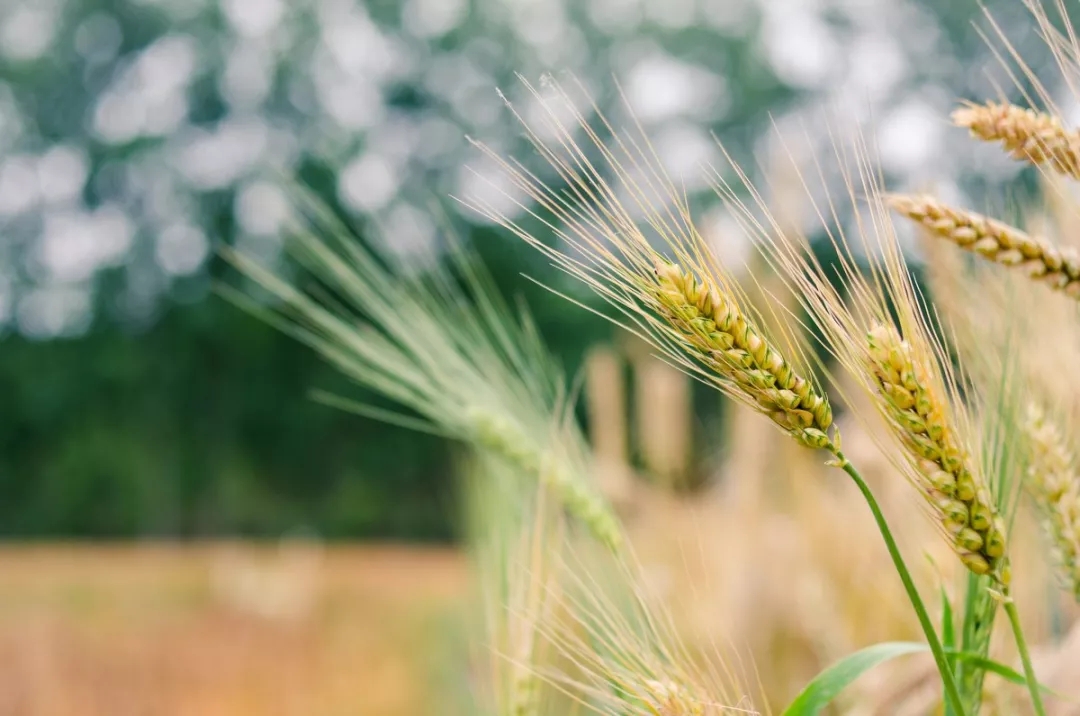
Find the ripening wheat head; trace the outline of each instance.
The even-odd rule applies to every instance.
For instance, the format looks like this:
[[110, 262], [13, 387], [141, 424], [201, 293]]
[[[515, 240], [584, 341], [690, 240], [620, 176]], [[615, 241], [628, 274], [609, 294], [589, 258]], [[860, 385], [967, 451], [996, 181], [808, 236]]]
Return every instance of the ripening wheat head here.
[[[470, 205], [546, 254], [556, 265], [581, 280], [622, 313], [642, 335], [675, 364], [771, 418], [777, 426], [803, 444], [813, 447], [831, 447], [832, 412], [827, 397], [797, 365], [802, 357], [791, 337], [766, 334], [759, 316], [720, 262], [715, 259], [691, 217], [689, 206], [639, 132], [618, 133], [595, 106], [596, 126], [574, 108], [573, 100], [553, 81], [549, 98], [522, 81], [545, 111], [542, 127], [534, 127], [511, 107], [537, 152], [546, 160], [555, 177], [547, 181], [482, 145], [477, 145], [499, 164], [516, 187], [540, 207], [536, 210], [519, 203], [520, 208], [545, 225], [563, 245], [553, 248], [491, 204], [471, 198]], [[570, 109], [573, 119], [568, 125], [551, 106]], [[586, 138], [580, 142], [574, 137], [579, 131]]]
[[950, 207], [930, 196], [893, 195], [888, 200], [893, 209], [919, 224], [936, 236], [1003, 266], [1014, 268], [1028, 277], [1063, 293], [1073, 299], [1080, 300], [1080, 252], [1068, 247], [1059, 247], [1044, 239], [1031, 236], [1007, 224], [970, 211]]
[[[824, 226], [839, 259], [837, 268], [825, 268], [811, 255], [776, 234], [775, 225], [754, 218], [749, 207], [741, 206], [731, 188], [720, 183], [716, 189], [743, 218], [747, 229], [757, 228], [759, 242], [766, 247], [773, 262], [799, 287], [798, 293], [811, 318], [823, 334], [827, 348], [839, 364], [872, 399], [873, 406], [890, 428], [891, 440], [881, 447], [921, 494], [935, 522], [967, 568], [977, 574], [991, 575], [1002, 584], [1008, 582], [1004, 527], [986, 479], [975, 424], [959, 389], [960, 382], [943, 344], [930, 325], [930, 315], [914, 283], [894, 231], [865, 147], [855, 142], [856, 171], [843, 170], [855, 213], [851, 227]], [[817, 210], [821, 217], [837, 217], [835, 206]], [[842, 392], [845, 383], [834, 373], [834, 385]], [[857, 407], [862, 401], [847, 401]]]
[[919, 353], [914, 342], [905, 339], [892, 323], [877, 322], [865, 336], [869, 351], [867, 357], [883, 412], [916, 467], [920, 486], [936, 510], [963, 563], [976, 574], [1002, 573], [1005, 545], [1005, 523], [996, 514], [995, 504], [988, 490], [976, 476], [976, 465], [969, 450], [957, 435], [956, 420], [950, 415], [948, 397], [937, 388], [934, 356]]
[[953, 112], [952, 119], [956, 125], [968, 129], [974, 137], [987, 142], [999, 143], [1010, 156], [1074, 179], [1080, 179], [1080, 132], [1065, 123], [1059, 101], [1061, 88], [1067, 92], [1073, 101], [1080, 100], [1080, 38], [1075, 29], [1072, 10], [1064, 0], [1022, 0], [1039, 35], [1056, 63], [1057, 76], [1051, 86], [1046, 82], [1045, 67], [1032, 67], [1009, 37], [1010, 27], [1001, 26], [989, 12], [984, 13], [991, 31], [984, 37], [995, 45], [994, 52], [1005, 73], [1026, 105], [1045, 109], [1034, 109], [1018, 106], [1007, 101], [978, 103], [968, 102]]
[[277, 303], [268, 309], [238, 291], [224, 289], [230, 298], [318, 351], [348, 378], [420, 415], [416, 418], [335, 398], [326, 401], [378, 419], [460, 439], [511, 464], [521, 475], [546, 485], [566, 508], [599, 539], [615, 549], [622, 542], [621, 531], [610, 508], [590, 483], [585, 442], [568, 412], [562, 378], [527, 316], [515, 319], [474, 261], [453, 246], [450, 254], [457, 272], [464, 277], [465, 289], [447, 270], [437, 269], [422, 277], [396, 271], [365, 247], [322, 204], [301, 192], [301, 208], [308, 213], [310, 225], [298, 227], [288, 247], [297, 264], [320, 285], [307, 293], [250, 258], [233, 252], [225, 255], [244, 274], [273, 295]]
[[[1002, 382], [1012, 379], [1021, 387], [1011, 437], [1023, 460], [1023, 486], [1035, 503], [1056, 562], [1061, 583], [1080, 599], [1080, 471], [1069, 438], [1076, 434], [1076, 416], [1080, 415], [1080, 379], [1061, 367], [1080, 364], [1080, 314], [1075, 303], [1053, 294], [1037, 290], [1028, 283], [983, 270], [974, 270], [967, 279], [964, 293], [974, 340], [957, 340], [961, 353], [973, 356], [968, 362], [983, 374], [978, 379], [987, 380], [1003, 374]], [[997, 370], [985, 359], [996, 354], [1004, 356]]]
[[1015, 159], [1025, 160], [1037, 165], [1046, 165], [1058, 173], [1080, 179], [1080, 133], [1074, 130], [1066, 129], [1059, 118], [1051, 114], [1004, 103], [988, 102], [984, 104], [969, 103], [953, 112], [952, 119], [957, 126], [968, 128], [973, 136], [988, 142], [1000, 142], [1003, 148]]

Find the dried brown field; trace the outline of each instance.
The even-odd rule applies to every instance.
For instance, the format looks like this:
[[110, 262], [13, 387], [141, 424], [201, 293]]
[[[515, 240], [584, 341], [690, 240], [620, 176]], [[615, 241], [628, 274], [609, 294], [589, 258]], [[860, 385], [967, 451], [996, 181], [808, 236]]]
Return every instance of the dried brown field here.
[[423, 641], [438, 638], [460, 603], [466, 585], [463, 561], [451, 550], [383, 547], [250, 546], [245, 544], [73, 546], [4, 546], [0, 554], [0, 716], [99, 716], [157, 715], [244, 716], [367, 714], [393, 716], [427, 712], [431, 682]]

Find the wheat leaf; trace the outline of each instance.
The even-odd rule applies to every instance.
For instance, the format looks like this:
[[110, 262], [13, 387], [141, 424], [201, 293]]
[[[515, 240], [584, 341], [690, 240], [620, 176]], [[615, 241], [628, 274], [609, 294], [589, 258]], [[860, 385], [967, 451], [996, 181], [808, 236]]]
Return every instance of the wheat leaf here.
[[884, 662], [898, 657], [927, 649], [925, 644], [910, 642], [886, 642], [867, 647], [851, 654], [827, 668], [811, 681], [784, 711], [782, 716], [814, 716], [833, 701], [838, 694], [868, 670]]

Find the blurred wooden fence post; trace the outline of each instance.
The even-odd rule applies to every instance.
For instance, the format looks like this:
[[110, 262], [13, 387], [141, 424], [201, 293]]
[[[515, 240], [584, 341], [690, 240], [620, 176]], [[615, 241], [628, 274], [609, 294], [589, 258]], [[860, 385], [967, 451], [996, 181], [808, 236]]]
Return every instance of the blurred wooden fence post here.
[[636, 398], [635, 405], [636, 436], [646, 469], [666, 488], [685, 487], [690, 477], [692, 442], [692, 394], [690, 377], [645, 351], [639, 351], [634, 358]]
[[629, 499], [631, 472], [628, 463], [627, 415], [622, 361], [614, 349], [606, 345], [598, 345], [590, 349], [586, 357], [586, 396], [590, 438], [597, 469], [597, 477], [605, 494], [616, 503]]

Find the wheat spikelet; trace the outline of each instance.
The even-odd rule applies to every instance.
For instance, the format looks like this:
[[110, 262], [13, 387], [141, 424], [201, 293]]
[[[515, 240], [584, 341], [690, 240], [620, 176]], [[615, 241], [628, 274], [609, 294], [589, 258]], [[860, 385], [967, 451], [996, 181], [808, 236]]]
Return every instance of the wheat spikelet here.
[[1027, 473], [1027, 487], [1037, 503], [1054, 550], [1063, 584], [1080, 601], [1080, 471], [1059, 426], [1047, 418], [1044, 412], [1032, 404], [1023, 428], [1029, 443], [1031, 461]]
[[1005, 103], [988, 102], [984, 104], [970, 103], [952, 112], [952, 121], [958, 126], [968, 128], [973, 136], [988, 142], [999, 142], [1014, 159], [1025, 160], [1037, 165], [1047, 165], [1057, 172], [1080, 180], [1080, 133], [1065, 128], [1057, 117], [1046, 113]]
[[880, 395], [887, 406], [887, 416], [900, 437], [920, 477], [921, 487], [962, 561], [973, 573], [992, 576], [1004, 585], [1008, 584], [1008, 570], [1005, 558], [1005, 529], [988, 491], [970, 465], [967, 456], [954, 438], [943, 400], [935, 394], [925, 367], [917, 360], [911, 347], [893, 326], [878, 323], [868, 333], [869, 357]]
[[797, 374], [781, 353], [764, 338], [752, 322], [720, 292], [674, 264], [660, 261], [656, 267], [657, 282], [654, 293], [659, 310], [681, 336], [714, 372], [739, 386], [751, 403], [801, 443], [810, 447], [825, 448], [832, 444], [827, 432], [832, 423], [832, 412], [827, 399], [819, 394], [811, 382]]
[[1033, 280], [1039, 281], [1080, 301], [1080, 253], [1072, 249], [1056, 247], [1044, 240], [1027, 234], [1011, 226], [976, 213], [950, 207], [929, 196], [893, 195], [887, 200], [892, 208], [919, 223], [937, 236], [950, 241], [991, 261], [1020, 270]]

